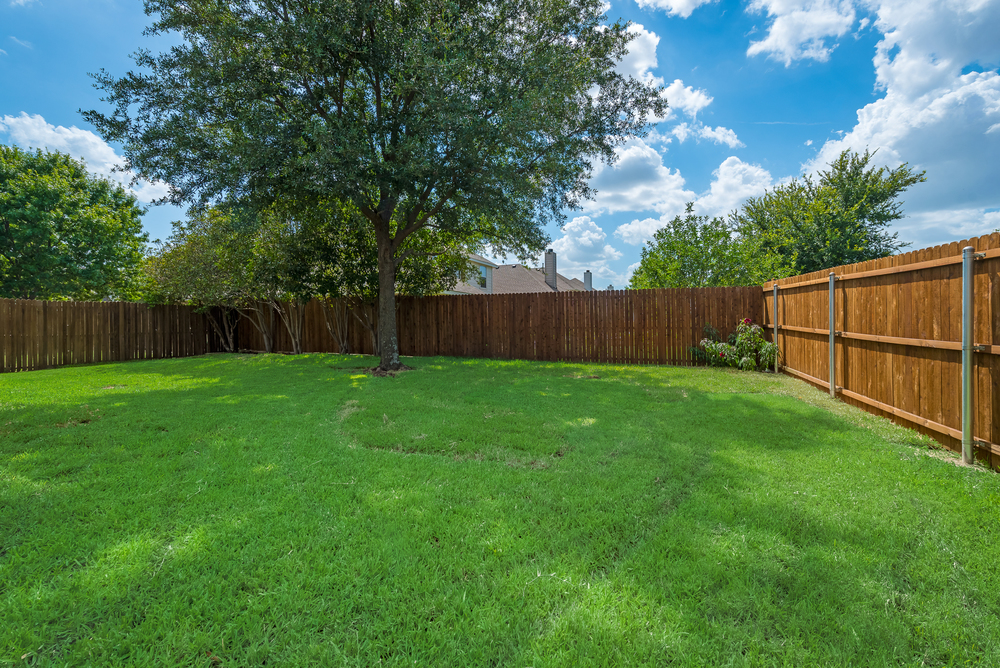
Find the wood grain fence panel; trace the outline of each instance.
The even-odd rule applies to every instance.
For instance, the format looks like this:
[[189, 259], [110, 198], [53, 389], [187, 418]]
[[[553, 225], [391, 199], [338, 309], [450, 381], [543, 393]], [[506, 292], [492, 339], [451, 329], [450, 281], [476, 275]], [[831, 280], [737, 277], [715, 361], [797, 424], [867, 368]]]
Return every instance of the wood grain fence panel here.
[[625, 324], [623, 331], [625, 335], [625, 352], [624, 359], [627, 364], [634, 364], [638, 363], [637, 350], [637, 329], [636, 314], [632, 291], [628, 290], [623, 290], [622, 294], [623, 300], [623, 313]]
[[26, 339], [27, 325], [25, 313], [25, 304], [23, 300], [19, 300], [15, 303], [14, 314], [14, 319], [15, 331], [19, 332], [14, 350], [15, 370], [20, 371], [26, 369], [27, 355], [25, 351]]
[[591, 309], [591, 315], [594, 335], [592, 343], [594, 360], [598, 362], [603, 362], [607, 361], [607, 338], [605, 328], [607, 321], [607, 315], [606, 310], [609, 302], [607, 292], [602, 292], [599, 296], [596, 292], [592, 294]]
[[686, 366], [690, 364], [690, 358], [689, 351], [684, 344], [691, 336], [692, 327], [691, 322], [691, 310], [690, 306], [691, 296], [691, 289], [687, 288], [679, 288], [676, 293], [677, 318], [676, 323], [677, 338], [676, 340], [679, 365]]
[[[862, 278], [840, 281], [836, 287], [835, 330], [849, 333], [878, 336], [884, 340], [864, 340], [842, 336], [836, 341], [837, 383], [851, 394], [845, 401], [927, 433], [953, 449], [961, 447], [956, 437], [961, 423], [961, 353], [955, 346], [961, 341], [962, 278], [959, 260], [962, 248], [969, 244], [979, 252], [1000, 248], [1000, 235], [992, 235], [918, 250], [892, 257], [832, 269], [841, 277], [868, 272]], [[827, 330], [826, 271], [779, 280], [780, 294], [779, 314], [772, 314], [770, 283], [761, 290], [761, 315], [769, 326], [776, 316], [782, 325]], [[974, 354], [975, 386], [974, 437], [990, 443], [980, 454], [994, 467], [1000, 466], [1000, 457], [990, 453], [1000, 449], [1000, 353], [1000, 347]], [[975, 262], [975, 344], [998, 346], [1000, 339], [1000, 255]], [[828, 373], [828, 340], [824, 334], [784, 329], [778, 336], [788, 370], [826, 380]], [[908, 271], [907, 264], [932, 263]], [[921, 422], [909, 422], [902, 414]]]
[[621, 290], [623, 352], [622, 359], [623, 363], [630, 364], [636, 364], [635, 353], [635, 343], [634, 339], [635, 329], [633, 318], [634, 314], [632, 308], [631, 291]]
[[647, 290], [639, 291], [632, 291], [636, 314], [637, 363], [646, 365], [651, 363], [650, 346], [650, 338], [655, 335], [655, 328], [650, 321], [654, 313], [654, 302], [651, 302], [652, 291]]
[[633, 333], [633, 358], [635, 364], [649, 364], [648, 353], [646, 346], [646, 334], [649, 330], [647, 321], [648, 303], [646, 291], [630, 290], [628, 294], [631, 298]]
[[609, 334], [611, 339], [611, 359], [614, 364], [623, 364], [623, 350], [622, 337], [623, 331], [622, 300], [622, 290], [614, 290], [611, 305], [611, 318], [609, 330]]
[[671, 364], [683, 366], [683, 357], [681, 354], [681, 343], [683, 336], [683, 326], [681, 316], [681, 289], [667, 289], [665, 297], [668, 302], [669, 315], [668, 324], [668, 342]]
[[[984, 303], [982, 314], [977, 311], [977, 333], [982, 344], [993, 346], [1000, 346], [1000, 258], [991, 258], [983, 262], [977, 273], [976, 293]], [[977, 414], [981, 415], [983, 423], [981, 434], [983, 438], [993, 443], [1000, 443], [1000, 355], [978, 354], [979, 383], [977, 388], [978, 406]], [[1000, 233], [994, 233], [987, 238], [980, 250], [990, 250], [1000, 248]], [[994, 468], [1000, 468], [1000, 455], [992, 452], [989, 464]]]
[[16, 368], [19, 371], [29, 368], [28, 363], [28, 355], [27, 348], [30, 334], [28, 316], [26, 312], [26, 304], [23, 300], [19, 300], [16, 306], [15, 315], [15, 325], [18, 331], [23, 333], [17, 337], [17, 347], [15, 352]]
[[617, 353], [614, 334], [616, 327], [616, 304], [617, 296], [616, 291], [609, 290], [607, 299], [602, 305], [603, 314], [601, 322], [604, 352], [604, 356], [607, 362], [613, 364], [617, 362]]
[[[940, 296], [941, 302], [938, 309], [941, 322], [940, 340], [962, 342], [962, 278], [961, 265], [953, 264], [935, 271], [937, 282], [941, 283]], [[954, 351], [940, 351], [940, 370], [942, 401], [942, 417], [941, 424], [961, 430], [961, 396], [949, 388], [961, 387], [961, 353]], [[961, 246], [957, 242], [946, 245], [941, 256], [946, 257], [961, 254]]]
[[11, 321], [11, 307], [10, 300], [0, 299], [0, 372], [9, 372], [13, 370], [13, 366], [11, 362], [11, 343], [13, 339], [14, 332], [13, 325]]
[[600, 350], [598, 357], [598, 361], [604, 363], [613, 363], [612, 350], [612, 339], [611, 332], [613, 312], [613, 304], [614, 296], [613, 291], [608, 290], [604, 295], [605, 299], [598, 300], [596, 304], [597, 309], [596, 316], [598, 329], [597, 340]]

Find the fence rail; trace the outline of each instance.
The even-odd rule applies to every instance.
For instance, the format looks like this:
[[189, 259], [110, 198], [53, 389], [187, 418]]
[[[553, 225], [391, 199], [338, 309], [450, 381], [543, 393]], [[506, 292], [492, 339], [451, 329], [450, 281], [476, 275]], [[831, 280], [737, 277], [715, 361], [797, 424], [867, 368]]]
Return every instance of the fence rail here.
[[[980, 457], [996, 468], [1000, 467], [1000, 233], [857, 264], [844, 266], [778, 281], [777, 314], [772, 295], [773, 282], [764, 285], [764, 317], [769, 333], [775, 323], [785, 371], [823, 388], [831, 388], [830, 333], [834, 335], [833, 385], [835, 393], [843, 400], [932, 436], [954, 450], [962, 450], [962, 247], [971, 246], [978, 253], [972, 271], [973, 347], [971, 432]], [[830, 272], [834, 273], [834, 320], [830, 323]]]
[[217, 339], [205, 315], [194, 313], [192, 306], [170, 305], [148, 307], [143, 304], [120, 302], [53, 302], [26, 300], [0, 299], [0, 373], [42, 369], [74, 364], [198, 355], [220, 350]]

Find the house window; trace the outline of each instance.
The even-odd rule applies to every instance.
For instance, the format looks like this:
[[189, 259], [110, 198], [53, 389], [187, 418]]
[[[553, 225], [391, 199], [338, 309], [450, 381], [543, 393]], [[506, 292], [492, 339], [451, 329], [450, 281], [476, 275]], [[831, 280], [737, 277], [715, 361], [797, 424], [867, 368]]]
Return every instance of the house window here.
[[479, 265], [479, 269], [478, 284], [480, 288], [486, 288], [487, 284], [487, 267]]

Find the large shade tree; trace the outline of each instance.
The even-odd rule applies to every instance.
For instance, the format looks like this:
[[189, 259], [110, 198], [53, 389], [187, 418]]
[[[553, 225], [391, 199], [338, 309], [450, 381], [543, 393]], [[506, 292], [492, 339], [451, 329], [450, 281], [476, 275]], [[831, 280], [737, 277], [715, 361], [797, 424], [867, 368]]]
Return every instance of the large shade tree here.
[[300, 202], [329, 197], [355, 206], [376, 240], [378, 272], [381, 368], [399, 368], [395, 305], [397, 267], [423, 245], [407, 248], [406, 240], [423, 229], [524, 257], [544, 245], [543, 226], [590, 194], [587, 185], [593, 159], [614, 162], [614, 147], [645, 130], [647, 117], [665, 113], [661, 90], [615, 71], [632, 37], [626, 22], [606, 23], [603, 0], [340, 0], [332, 3], [313, 0], [145, 0], [152, 35], [175, 32], [183, 42], [163, 54], [138, 53], [139, 70], [120, 78], [102, 71], [96, 78], [113, 110], [84, 113], [108, 140], [122, 142], [129, 167], [141, 176], [171, 183], [173, 201], [255, 201], [264, 206], [283, 197]]

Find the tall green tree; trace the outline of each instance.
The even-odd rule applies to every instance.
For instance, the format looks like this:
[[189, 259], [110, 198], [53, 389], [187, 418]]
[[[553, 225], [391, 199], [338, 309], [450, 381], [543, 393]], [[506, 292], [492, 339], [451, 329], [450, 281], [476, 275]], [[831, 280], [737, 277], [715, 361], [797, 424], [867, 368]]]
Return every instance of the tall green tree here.
[[775, 278], [791, 275], [791, 265], [781, 256], [762, 248], [757, 237], [740, 235], [724, 218], [695, 215], [692, 203], [688, 203], [684, 216], [676, 216], [665, 226], [655, 232], [652, 240], [647, 241], [641, 252], [641, 261], [629, 281], [632, 289], [756, 285]]
[[758, 238], [769, 251], [789, 259], [797, 274], [889, 256], [907, 245], [898, 240], [898, 234], [888, 232], [891, 223], [903, 217], [901, 194], [913, 185], [925, 181], [925, 172], [916, 172], [907, 163], [893, 169], [870, 166], [875, 153], [866, 150], [862, 155], [845, 149], [815, 180], [807, 176], [776, 187], [759, 198], [750, 198], [742, 208], [733, 214], [731, 222], [744, 236]]
[[374, 238], [377, 252], [381, 368], [399, 368], [395, 299], [398, 267], [415, 251], [406, 241], [422, 230], [525, 257], [545, 245], [543, 226], [590, 194], [588, 183], [592, 159], [615, 160], [614, 147], [645, 130], [648, 116], [666, 112], [661, 90], [615, 71], [633, 36], [625, 22], [606, 23], [603, 0], [348, 0], [318, 3], [313, 0], [145, 0], [146, 12], [154, 17], [149, 34], [175, 33], [183, 42], [163, 54], [139, 53], [139, 70], [119, 78], [103, 72], [95, 78], [114, 111], [84, 113], [108, 140], [122, 142], [129, 167], [142, 176], [171, 183], [173, 201], [247, 200], [267, 205], [282, 198], [302, 202], [329, 197], [356, 207]]
[[0, 145], [0, 298], [98, 300], [105, 298], [134, 299], [138, 294], [138, 280], [148, 237], [142, 230], [141, 217], [144, 212], [134, 196], [119, 185], [88, 173], [83, 163], [61, 153], [22, 150], [16, 147]]

